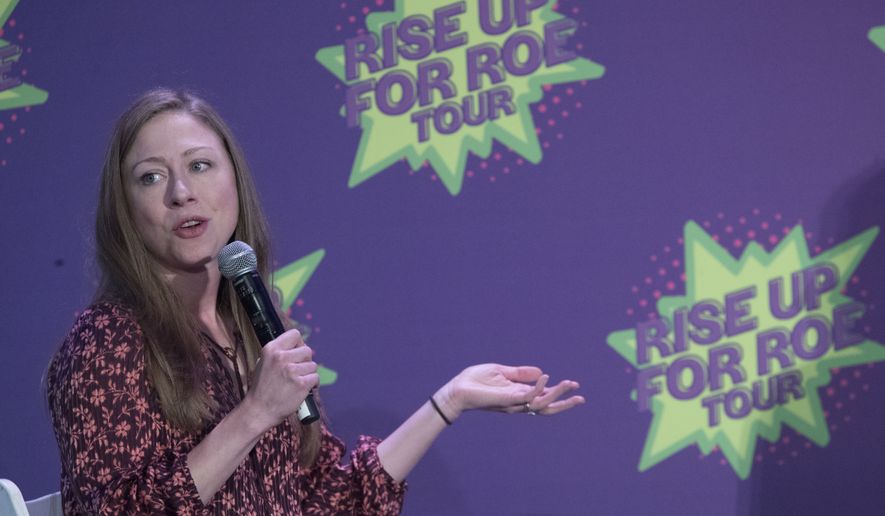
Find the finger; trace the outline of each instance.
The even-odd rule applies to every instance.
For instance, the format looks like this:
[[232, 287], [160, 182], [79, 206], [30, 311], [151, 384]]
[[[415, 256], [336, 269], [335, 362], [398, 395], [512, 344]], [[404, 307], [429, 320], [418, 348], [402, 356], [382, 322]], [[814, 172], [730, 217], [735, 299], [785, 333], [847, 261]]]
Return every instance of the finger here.
[[528, 402], [517, 398], [505, 405], [484, 407], [483, 410], [502, 412], [510, 414], [521, 413], [527, 413], [531, 409], [527, 409]]
[[316, 372], [319, 366], [316, 362], [312, 361], [303, 361], [305, 362], [291, 363], [286, 365], [286, 369], [290, 371], [294, 371], [298, 372], [302, 375], [310, 374]]
[[287, 364], [286, 369], [290, 377], [294, 380], [302, 379], [317, 372], [318, 366], [315, 362], [309, 361], [305, 362]]
[[576, 389], [581, 386], [577, 382], [569, 380], [563, 380], [553, 387], [546, 389], [540, 397], [545, 401], [553, 401], [557, 398], [570, 391]]
[[307, 347], [288, 350], [280, 350], [266, 349], [262, 350], [262, 356], [260, 362], [262, 369], [266, 369], [268, 373], [275, 374], [286, 374], [286, 367], [290, 364], [294, 364], [306, 362], [312, 360], [312, 351]]
[[318, 387], [320, 380], [318, 373], [311, 373], [313, 374], [306, 375], [301, 378], [307, 388], [310, 390], [312, 390]]
[[539, 405], [545, 405], [555, 401], [567, 393], [581, 387], [578, 382], [570, 380], [564, 380], [552, 387], [545, 389], [546, 390], [533, 401]]
[[535, 410], [530, 405], [533, 400], [537, 399], [544, 391], [546, 384], [549, 380], [549, 375], [543, 374], [538, 377], [534, 386], [531, 387], [517, 384], [515, 389], [513, 389], [507, 397], [507, 402], [500, 410], [508, 413], [527, 412]]
[[269, 347], [284, 349], [293, 349], [304, 345], [303, 339], [301, 333], [296, 329], [290, 329], [278, 337], [268, 344]]
[[560, 400], [549, 404], [543, 409], [537, 412], [543, 415], [552, 415], [572, 408], [585, 403], [586, 401], [583, 396], [576, 395], [564, 400]]
[[284, 363], [294, 363], [312, 360], [314, 356], [314, 351], [308, 346], [305, 345], [300, 347], [277, 352], [277, 358]]
[[314, 389], [318, 386], [319, 382], [319, 377], [318, 373], [312, 373], [301, 376], [297, 376], [291, 379], [299, 389], [304, 389], [308, 391]]
[[526, 413], [527, 411], [525, 408], [525, 403], [517, 405], [510, 405], [506, 407], [493, 408], [493, 410], [510, 414], [522, 413]]
[[580, 387], [576, 381], [565, 380], [550, 389], [547, 389], [539, 396], [533, 399], [530, 403], [533, 410], [538, 411], [542, 410], [548, 405], [555, 401], [568, 392]]
[[522, 402], [531, 404], [531, 402], [543, 394], [547, 383], [549, 380], [549, 375], [543, 374], [537, 379], [537, 381], [535, 384], [524, 396]]
[[508, 380], [521, 383], [533, 383], [537, 381], [542, 374], [541, 369], [533, 366], [501, 366], [501, 372]]
[[544, 392], [546, 384], [550, 376], [543, 373], [532, 387], [524, 384], [513, 384], [506, 396], [501, 400], [502, 406], [497, 409], [508, 413], [527, 412], [535, 409], [526, 407], [534, 400], [538, 398]]

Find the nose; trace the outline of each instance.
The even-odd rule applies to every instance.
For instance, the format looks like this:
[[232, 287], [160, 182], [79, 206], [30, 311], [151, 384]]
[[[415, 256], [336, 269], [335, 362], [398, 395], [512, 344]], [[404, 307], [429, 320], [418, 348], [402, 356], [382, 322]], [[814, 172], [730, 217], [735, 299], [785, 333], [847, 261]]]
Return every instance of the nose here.
[[183, 206], [196, 200], [190, 179], [186, 174], [174, 174], [169, 184], [169, 192], [168, 190], [169, 203], [174, 206]]

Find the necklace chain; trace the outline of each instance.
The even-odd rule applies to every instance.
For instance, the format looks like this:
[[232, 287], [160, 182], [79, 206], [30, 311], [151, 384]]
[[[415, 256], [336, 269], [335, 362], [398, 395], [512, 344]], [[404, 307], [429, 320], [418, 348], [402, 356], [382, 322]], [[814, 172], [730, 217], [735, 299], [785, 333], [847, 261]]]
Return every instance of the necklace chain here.
[[230, 347], [223, 346], [214, 340], [211, 336], [204, 332], [201, 332], [204, 337], [227, 357], [232, 363], [233, 367], [233, 371], [235, 375], [237, 384], [241, 395], [244, 395], [244, 385], [240, 374], [238, 360], [238, 348], [239, 341], [235, 335], [234, 346]]
[[237, 348], [236, 345], [232, 347], [223, 346], [217, 342], [209, 335], [205, 332], [201, 332], [209, 341], [211, 343], [217, 347], [226, 357], [233, 361], [236, 367]]
[[236, 355], [236, 351], [235, 349], [219, 345], [219, 347], [222, 351], [231, 361], [235, 361]]

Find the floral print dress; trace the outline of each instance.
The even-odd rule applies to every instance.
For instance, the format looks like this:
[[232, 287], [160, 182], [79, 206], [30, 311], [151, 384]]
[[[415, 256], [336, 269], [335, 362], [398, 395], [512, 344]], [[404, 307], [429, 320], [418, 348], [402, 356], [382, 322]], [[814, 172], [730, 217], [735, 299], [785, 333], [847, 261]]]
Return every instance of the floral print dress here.
[[187, 453], [243, 398], [235, 380], [220, 356], [206, 345], [204, 349], [208, 373], [207, 390], [219, 404], [213, 421], [202, 433], [188, 433], [172, 427], [165, 419], [145, 371], [143, 335], [132, 312], [119, 304], [99, 303], [82, 312], [52, 362], [47, 377], [48, 397], [62, 464], [61, 485], [65, 514], [281, 514], [399, 514], [406, 488], [405, 483], [396, 483], [381, 466], [377, 454], [378, 439], [361, 436], [348, 464], [340, 464], [345, 451], [344, 444], [323, 426], [321, 448], [315, 465], [309, 469], [298, 466], [299, 435], [287, 420], [267, 432], [209, 502], [202, 504], [187, 465]]

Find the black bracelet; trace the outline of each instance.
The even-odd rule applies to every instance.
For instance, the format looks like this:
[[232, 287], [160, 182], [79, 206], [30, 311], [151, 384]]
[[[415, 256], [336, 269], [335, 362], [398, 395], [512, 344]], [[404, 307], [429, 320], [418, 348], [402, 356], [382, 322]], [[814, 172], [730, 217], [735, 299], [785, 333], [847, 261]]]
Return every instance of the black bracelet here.
[[437, 404], [432, 396], [430, 396], [429, 399], [432, 405], [435, 410], [447, 425], [450, 426], [452, 425], [452, 422], [446, 417]]

